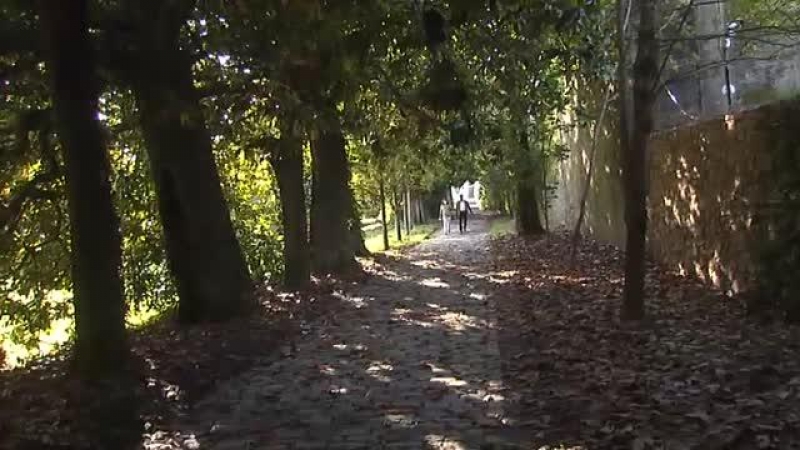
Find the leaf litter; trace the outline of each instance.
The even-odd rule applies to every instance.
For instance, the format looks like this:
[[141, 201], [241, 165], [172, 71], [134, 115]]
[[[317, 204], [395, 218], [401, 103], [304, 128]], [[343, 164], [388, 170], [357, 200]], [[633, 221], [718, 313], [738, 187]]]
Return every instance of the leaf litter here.
[[800, 330], [778, 323], [757, 323], [747, 318], [744, 305], [698, 282], [651, 263], [646, 276], [646, 320], [640, 324], [621, 323], [618, 318], [623, 284], [623, 253], [615, 247], [591, 241], [581, 242], [574, 265], [570, 260], [570, 238], [565, 234], [555, 234], [536, 240], [507, 236], [493, 240], [493, 279], [497, 284], [494, 296], [500, 327], [500, 346], [504, 361], [505, 382], [520, 398], [514, 409], [518, 426], [544, 444], [563, 443], [594, 449], [800, 449]]
[[[134, 391], [124, 401], [135, 400], [135, 420], [125, 423], [116, 422], [110, 426], [119, 428], [113, 436], [114, 448], [142, 448], [142, 440], [169, 441], [162, 428], [187, 411], [193, 403], [216, 385], [237, 375], [268, 358], [280, 357], [291, 350], [292, 337], [306, 332], [311, 322], [331, 314], [340, 301], [333, 294], [338, 282], [331, 280], [322, 280], [304, 294], [278, 293], [266, 288], [259, 289], [261, 307], [255, 316], [220, 324], [205, 324], [193, 327], [181, 327], [170, 317], [131, 333], [129, 338], [133, 357], [130, 386], [112, 386], [115, 391]], [[101, 396], [95, 395], [70, 372], [69, 349], [63, 351], [26, 367], [0, 373], [0, 449], [74, 450], [111, 448], [106, 441], [99, 441], [98, 427], [108, 428], [102, 417], [98, 420], [98, 405], [85, 400], [109, 395], [106, 389]], [[193, 446], [192, 437], [174, 436], [179, 442], [179, 449]]]
[[[647, 273], [647, 321], [635, 325], [619, 323], [618, 316], [622, 286], [622, 253], [616, 248], [587, 240], [581, 244], [575, 264], [570, 263], [568, 236], [555, 234], [535, 241], [509, 236], [492, 241], [493, 265], [489, 279], [494, 281], [493, 303], [497, 313], [504, 382], [515, 402], [509, 424], [531, 437], [535, 448], [550, 449], [800, 449], [800, 342], [797, 329], [778, 324], [755, 323], [746, 317], [744, 306], [697, 282], [651, 264]], [[152, 442], [174, 442], [175, 447], [192, 448], [196, 441], [193, 436], [172, 436], [161, 428], [213, 387], [268, 358], [285, 356], [292, 353], [292, 337], [306, 332], [312, 320], [335, 320], [336, 286], [327, 281], [302, 297], [262, 290], [263, 308], [260, 316], [228, 323], [183, 329], [168, 320], [135, 333], [130, 340], [138, 363], [136, 373], [143, 426], [134, 431]], [[69, 376], [67, 352], [26, 368], [0, 373], [0, 448], [75, 449], [100, 448], [80, 425], [92, 407], [81, 402], [79, 382]]]

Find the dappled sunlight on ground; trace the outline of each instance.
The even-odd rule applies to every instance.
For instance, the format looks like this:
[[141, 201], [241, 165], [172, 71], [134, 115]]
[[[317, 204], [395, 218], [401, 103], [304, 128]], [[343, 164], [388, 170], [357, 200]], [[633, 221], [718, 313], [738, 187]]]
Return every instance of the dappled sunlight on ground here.
[[450, 284], [443, 282], [440, 278], [431, 278], [425, 279], [420, 281], [419, 284], [426, 287], [437, 288], [450, 288]]
[[486, 223], [475, 221], [476, 232], [467, 235], [438, 238], [401, 255], [380, 255], [369, 269], [371, 276], [364, 284], [349, 286], [341, 291], [342, 309], [318, 324], [281, 357], [220, 386], [213, 394], [200, 401], [192, 414], [174, 426], [183, 435], [194, 436], [201, 449], [250, 447], [255, 448], [325, 448], [383, 448], [474, 449], [522, 443], [510, 427], [504, 406], [515, 397], [503, 383], [490, 291], [483, 277], [487, 254]]
[[[340, 304], [326, 286], [317, 286], [304, 295], [276, 294], [266, 289], [258, 291], [263, 307], [256, 316], [220, 324], [212, 324], [191, 328], [181, 327], [167, 317], [136, 330], [130, 337], [130, 344], [135, 357], [129, 382], [105, 386], [101, 395], [88, 395], [87, 388], [70, 375], [65, 352], [22, 369], [0, 373], [0, 448], [60, 449], [65, 448], [79, 450], [141, 448], [143, 433], [147, 441], [179, 448], [190, 448], [183, 444], [190, 437], [165, 431], [164, 425], [172, 418], [185, 414], [187, 407], [215, 386], [257, 364], [265, 358], [285, 353], [279, 344], [308, 332], [308, 323], [315, 318], [328, 315], [334, 305]], [[115, 444], [101, 444], [101, 439], [111, 439]], [[90, 403], [87, 398], [97, 399]]]
[[650, 265], [646, 279], [648, 320], [641, 324], [621, 324], [618, 319], [623, 280], [621, 271], [623, 254], [613, 247], [591, 242], [581, 244], [575, 264], [570, 261], [568, 236], [556, 235], [534, 242], [511, 237], [495, 243], [495, 271], [517, 271], [506, 284], [498, 286], [494, 297], [498, 309], [500, 344], [506, 385], [521, 396], [512, 413], [518, 425], [543, 442], [573, 441], [591, 448], [688, 448], [705, 449], [798, 448], [800, 389], [800, 330], [777, 324], [758, 324], [746, 319], [742, 305], [694, 281]]
[[[744, 322], [733, 307], [722, 308], [699, 286], [682, 284], [652, 267], [648, 274], [648, 293], [654, 320], [638, 327], [620, 325], [616, 320], [622, 283], [619, 252], [615, 248], [589, 243], [579, 249], [576, 267], [565, 256], [564, 237], [553, 236], [531, 242], [508, 236], [489, 243], [484, 222], [476, 221], [470, 235], [438, 238], [396, 255], [379, 255], [365, 267], [369, 275], [362, 283], [337, 283], [324, 287], [327, 308], [312, 321], [288, 322], [267, 333], [264, 324], [235, 323], [219, 329], [204, 328], [172, 336], [175, 330], [165, 329], [164, 345], [137, 350], [148, 369], [150, 390], [175, 407], [176, 413], [168, 416], [148, 415], [142, 444], [147, 450], [334, 448], [471, 449], [643, 449], [690, 448], [681, 444], [701, 442], [699, 448], [756, 448], [745, 446], [713, 446], [725, 436], [748, 443], [767, 438], [772, 449], [790, 441], [789, 427], [800, 423], [795, 405], [800, 397], [800, 346], [797, 334], [778, 327], [757, 328]], [[276, 295], [279, 309], [298, 300]], [[226, 373], [208, 365], [212, 359], [222, 361]], [[193, 349], [189, 357], [174, 357], [185, 348]]]

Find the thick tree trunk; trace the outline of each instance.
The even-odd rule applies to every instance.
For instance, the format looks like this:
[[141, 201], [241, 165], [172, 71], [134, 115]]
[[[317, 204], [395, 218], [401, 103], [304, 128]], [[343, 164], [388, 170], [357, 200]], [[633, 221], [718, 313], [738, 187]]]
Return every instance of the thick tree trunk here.
[[653, 105], [655, 98], [654, 88], [658, 80], [658, 44], [655, 33], [655, 0], [640, 0], [639, 7], [640, 14], [637, 53], [634, 69], [634, 120], [631, 132], [631, 141], [625, 156], [626, 204], [625, 210], [627, 234], [626, 244], [625, 281], [621, 317], [625, 320], [638, 320], [644, 317], [644, 282], [646, 267], [647, 195], [647, 177], [646, 156], [648, 141], [653, 125]]
[[311, 222], [312, 268], [318, 274], [331, 274], [340, 275], [349, 273], [357, 268], [350, 227], [353, 213], [352, 197], [349, 186], [350, 175], [344, 137], [339, 127], [320, 129], [312, 143], [313, 175]]
[[362, 257], [366, 257], [370, 255], [370, 253], [366, 247], [363, 231], [361, 225], [361, 215], [359, 206], [352, 190], [348, 186], [348, 192], [351, 207], [349, 224], [348, 224], [350, 240], [350, 244], [355, 255]]
[[385, 179], [382, 171], [381, 170], [379, 181], [379, 192], [381, 212], [382, 233], [383, 237], [383, 242], [384, 250], [387, 251], [390, 249], [389, 240], [389, 234], [386, 205]]
[[69, 210], [73, 296], [76, 331], [75, 352], [77, 367], [85, 379], [102, 379], [122, 372], [128, 353], [125, 334], [123, 287], [120, 275], [121, 257], [121, 240], [118, 217], [113, 205], [110, 181], [110, 164], [97, 118], [99, 94], [91, 46], [87, 29], [87, 2], [83, 0], [45, 0], [40, 3], [43, 33], [48, 49], [48, 68], [51, 75], [58, 133], [63, 149]]
[[270, 160], [275, 172], [281, 201], [282, 224], [284, 240], [283, 256], [284, 260], [284, 287], [291, 290], [302, 290], [308, 287], [310, 282], [310, 253], [308, 235], [308, 225], [304, 185], [302, 141], [290, 135], [281, 138], [277, 151]]
[[516, 218], [517, 226], [517, 230], [520, 235], [539, 235], [544, 233], [544, 229], [542, 225], [538, 203], [539, 203], [539, 195], [537, 187], [541, 180], [536, 175], [537, 171], [535, 166], [535, 162], [531, 160], [532, 155], [528, 133], [524, 131], [520, 133], [520, 146], [523, 151], [517, 164], [516, 185], [516, 193], [517, 213]]
[[[178, 312], [181, 320], [188, 323], [223, 320], [245, 313], [251, 305], [252, 285], [244, 258], [233, 228], [213, 154], [211, 141], [201, 109], [191, 70], [192, 62], [189, 55], [179, 47], [179, 31], [184, 21], [175, 20], [154, 30], [143, 27], [140, 31], [141, 56], [138, 60], [135, 80], [133, 86], [155, 183], [170, 269], [175, 279], [180, 297]], [[152, 4], [144, 1], [141, 7], [148, 11]]]
[[618, 92], [617, 106], [619, 115], [619, 133], [621, 137], [620, 152], [623, 158], [623, 165], [625, 162], [625, 157], [632, 140], [631, 134], [633, 119], [633, 99], [631, 93], [632, 89], [630, 69], [630, 62], [631, 48], [629, 44], [631, 17], [635, 0], [618, 0], [617, 5], [618, 24], [617, 41], [619, 64], [618, 62], [616, 88]]
[[520, 235], [539, 235], [544, 233], [544, 229], [540, 217], [538, 203], [538, 193], [535, 186], [537, 181], [524, 178], [517, 181], [516, 191], [517, 207], [517, 230]]

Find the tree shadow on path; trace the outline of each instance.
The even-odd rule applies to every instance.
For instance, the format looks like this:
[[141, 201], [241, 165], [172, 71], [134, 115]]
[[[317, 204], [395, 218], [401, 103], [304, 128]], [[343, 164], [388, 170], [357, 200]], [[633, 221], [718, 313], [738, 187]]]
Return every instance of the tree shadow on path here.
[[314, 324], [282, 357], [219, 387], [214, 393], [197, 404], [181, 428], [184, 436], [203, 449], [286, 448], [366, 448], [450, 449], [527, 448], [509, 425], [504, 410], [515, 397], [503, 384], [496, 326], [491, 300], [491, 285], [485, 273], [489, 249], [486, 220], [475, 220], [469, 234], [440, 236], [398, 256], [380, 256], [368, 268], [372, 275], [368, 281], [337, 293], [344, 305], [339, 312]]

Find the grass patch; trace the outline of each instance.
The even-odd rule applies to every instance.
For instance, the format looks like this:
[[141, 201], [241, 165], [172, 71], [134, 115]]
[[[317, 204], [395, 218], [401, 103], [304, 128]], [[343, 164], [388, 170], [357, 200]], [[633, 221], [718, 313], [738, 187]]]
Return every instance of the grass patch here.
[[489, 233], [491, 237], [500, 237], [513, 234], [516, 234], [516, 230], [515, 223], [514, 219], [510, 217], [501, 217], [491, 221]]
[[[396, 237], [396, 233], [393, 228], [389, 234], [389, 239], [390, 249], [394, 250], [402, 248], [416, 245], [426, 240], [440, 228], [438, 222], [434, 223], [417, 225], [408, 236], [404, 235], [402, 241], [397, 241]], [[376, 232], [368, 233], [365, 237], [365, 243], [368, 250], [373, 253], [384, 252], [382, 230], [378, 229]]]

